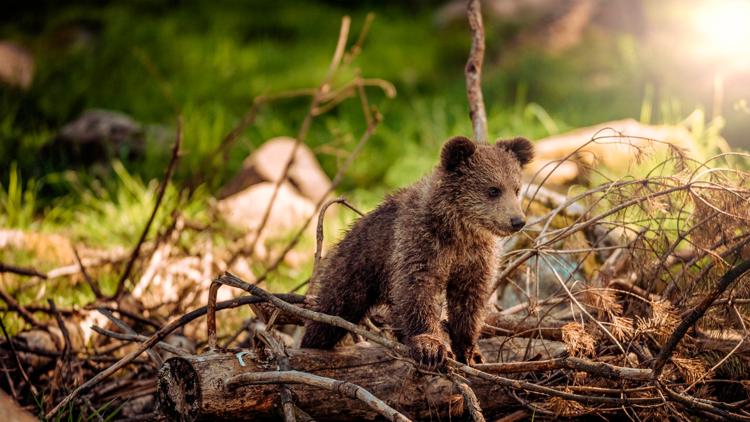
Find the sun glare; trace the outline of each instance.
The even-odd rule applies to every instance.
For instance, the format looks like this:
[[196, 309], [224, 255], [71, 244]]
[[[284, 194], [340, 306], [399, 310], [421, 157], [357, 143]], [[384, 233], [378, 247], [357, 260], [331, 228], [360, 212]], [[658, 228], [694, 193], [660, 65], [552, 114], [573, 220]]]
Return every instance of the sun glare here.
[[714, 1], [706, 1], [694, 11], [695, 26], [699, 37], [700, 49], [709, 55], [739, 63], [745, 64], [750, 63], [750, 0], [716, 0]]

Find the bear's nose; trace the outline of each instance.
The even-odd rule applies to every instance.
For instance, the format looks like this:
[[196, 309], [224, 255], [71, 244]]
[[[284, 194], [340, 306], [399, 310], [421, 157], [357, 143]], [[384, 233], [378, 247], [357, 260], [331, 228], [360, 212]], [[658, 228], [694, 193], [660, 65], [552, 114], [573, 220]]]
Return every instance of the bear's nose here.
[[514, 230], [517, 231], [521, 229], [525, 226], [526, 222], [522, 217], [512, 217], [511, 220], [511, 225]]

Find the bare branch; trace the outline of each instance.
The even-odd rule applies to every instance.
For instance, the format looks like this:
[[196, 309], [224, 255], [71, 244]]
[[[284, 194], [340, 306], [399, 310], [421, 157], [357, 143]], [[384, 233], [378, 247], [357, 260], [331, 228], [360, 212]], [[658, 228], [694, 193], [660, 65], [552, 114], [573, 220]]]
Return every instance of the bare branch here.
[[[145, 341], [139, 344], [137, 348], [123, 357], [114, 364], [100, 372], [70, 393], [45, 415], [46, 419], [51, 419], [62, 409], [78, 397], [134, 360], [144, 352], [152, 347], [165, 338], [175, 330], [196, 319], [206, 314], [208, 307], [200, 307], [174, 320], [160, 329]], [[216, 304], [216, 310], [230, 309], [248, 304], [262, 302], [264, 299], [256, 297], [245, 296], [222, 302]], [[297, 295], [280, 295], [287, 300], [291, 300], [297, 302], [303, 301], [304, 297]]]
[[31, 382], [19, 358], [12, 340], [8, 334], [5, 326], [3, 322], [2, 318], [0, 318], [0, 327], [13, 356], [15, 364], [21, 375], [24, 380], [29, 387], [33, 395], [37, 396], [38, 393], [35, 386]]
[[274, 384], [278, 383], [291, 384], [303, 384], [325, 389], [361, 401], [390, 421], [399, 422], [406, 422], [411, 420], [397, 411], [358, 385], [347, 382], [297, 371], [279, 371], [277, 372], [265, 372], [243, 373], [226, 380], [225, 384], [229, 389], [249, 384]]
[[[106, 317], [114, 324], [122, 330], [127, 334], [133, 336], [138, 336], [137, 332], [130, 327], [121, 320], [115, 317], [108, 309], [100, 307], [96, 310]], [[153, 350], [150, 349], [146, 351], [149, 356], [155, 364], [157, 368], [161, 366], [163, 362], [160, 356]]]
[[43, 327], [36, 319], [25, 307], [21, 305], [12, 297], [1, 288], [0, 289], [0, 300], [4, 301], [7, 305], [9, 309], [17, 312], [21, 317], [24, 320], [31, 325], [35, 327]]
[[482, 413], [481, 407], [474, 391], [458, 376], [451, 373], [450, 377], [461, 393], [464, 399], [464, 404], [468, 407], [469, 413], [475, 422], [485, 422], [485, 419]]
[[74, 245], [72, 248], [78, 265], [81, 273], [82, 273], [86, 282], [90, 287], [96, 298], [99, 299], [103, 297], [102, 293], [97, 282], [89, 275], [81, 259], [77, 249]]
[[[128, 334], [111, 331], [94, 325], [95, 326], [91, 326], [92, 330], [103, 336], [109, 337], [120, 340], [131, 342], [143, 342], [148, 341], [149, 337], [137, 334]], [[186, 350], [173, 346], [168, 343], [160, 341], [155, 345], [158, 347], [168, 352], [179, 356], [189, 354]]]
[[[352, 205], [343, 197], [337, 198], [327, 202], [321, 207], [319, 212], [316, 231], [316, 248], [314, 257], [313, 274], [310, 279], [313, 280], [318, 269], [322, 253], [322, 246], [324, 234], [323, 231], [325, 213], [330, 206], [336, 203], [340, 203], [358, 214], [358, 215], [363, 216], [364, 214]], [[309, 288], [312, 289], [312, 281]]]
[[[249, 254], [254, 253], [255, 247], [260, 238], [264, 229], [267, 224], [272, 209], [281, 186], [286, 180], [293, 164], [295, 160], [296, 154], [301, 144], [303, 144], [313, 120], [317, 107], [330, 89], [330, 84], [334, 75], [340, 64], [344, 53], [349, 31], [351, 20], [348, 16], [343, 16], [339, 36], [334, 54], [325, 77], [313, 96], [312, 101], [307, 114], [303, 121], [296, 137], [295, 142], [281, 176], [276, 183], [272, 194], [251, 244], [247, 249]], [[230, 264], [240, 255], [236, 254], [230, 260]]]
[[128, 278], [139, 255], [140, 251], [161, 204], [168, 185], [174, 172], [179, 156], [183, 135], [183, 121], [182, 116], [178, 116], [176, 139], [172, 151], [171, 159], [166, 170], [164, 178], [159, 187], [153, 210], [132, 252], [123, 272], [118, 281], [115, 293], [113, 297], [118, 300], [125, 291], [125, 283]]
[[488, 143], [488, 136], [487, 119], [481, 87], [482, 65], [483, 65], [485, 46], [485, 39], [483, 22], [481, 12], [480, 0], [469, 0], [467, 9], [468, 19], [472, 34], [472, 42], [469, 57], [465, 69], [465, 73], [470, 114], [473, 129], [476, 142], [483, 144]]
[[32, 268], [17, 267], [12, 265], [6, 264], [0, 262], [0, 273], [12, 273], [18, 275], [26, 276], [37, 277], [44, 279], [48, 278], [47, 274], [42, 273]]

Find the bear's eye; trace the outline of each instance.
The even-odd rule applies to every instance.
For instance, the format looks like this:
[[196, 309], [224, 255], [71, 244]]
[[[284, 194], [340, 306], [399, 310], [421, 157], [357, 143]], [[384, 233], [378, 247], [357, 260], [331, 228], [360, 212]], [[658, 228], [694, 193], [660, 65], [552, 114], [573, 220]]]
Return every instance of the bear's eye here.
[[520, 191], [520, 188], [516, 188], [515, 191], [515, 195], [518, 196]]
[[489, 187], [488, 193], [489, 197], [494, 198], [496, 198], [500, 196], [502, 192], [500, 188], [496, 187], [491, 187], [490, 189]]

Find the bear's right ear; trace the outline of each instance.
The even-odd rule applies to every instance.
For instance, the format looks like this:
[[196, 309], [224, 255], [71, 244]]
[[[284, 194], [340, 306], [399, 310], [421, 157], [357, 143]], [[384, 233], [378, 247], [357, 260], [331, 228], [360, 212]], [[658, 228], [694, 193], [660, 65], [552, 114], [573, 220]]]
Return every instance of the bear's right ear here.
[[496, 146], [503, 148], [512, 153], [518, 160], [522, 167], [529, 163], [534, 158], [534, 146], [528, 139], [521, 137], [517, 137], [513, 139], [497, 142]]
[[476, 149], [476, 144], [467, 138], [462, 136], [458, 136], [447, 141], [443, 147], [441, 154], [441, 164], [444, 169], [450, 171], [454, 170], [465, 160], [472, 156]]

